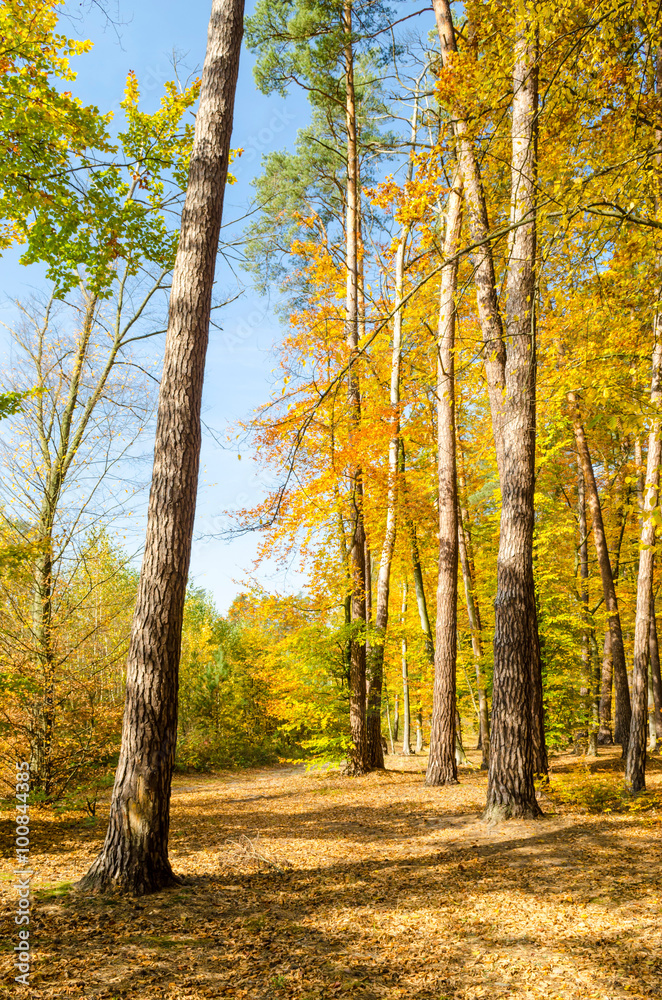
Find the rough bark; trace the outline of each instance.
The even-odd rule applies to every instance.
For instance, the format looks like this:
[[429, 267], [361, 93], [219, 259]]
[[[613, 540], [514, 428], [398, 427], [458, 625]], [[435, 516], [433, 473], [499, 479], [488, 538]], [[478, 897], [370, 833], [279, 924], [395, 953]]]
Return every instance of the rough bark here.
[[475, 571], [473, 560], [469, 514], [466, 504], [466, 485], [464, 471], [464, 458], [459, 437], [458, 440], [458, 468], [459, 478], [458, 533], [459, 551], [470, 630], [478, 696], [479, 732], [479, 748], [482, 754], [481, 769], [487, 770], [489, 766], [489, 754], [490, 736], [488, 707], [483, 665], [482, 627], [479, 608], [475, 592]]
[[[476, 248], [473, 261], [493, 429], [503, 502], [497, 584], [491, 754], [486, 817], [494, 818], [512, 815], [539, 815], [533, 780], [534, 760], [533, 734], [542, 730], [541, 680], [533, 581], [532, 539], [535, 420], [535, 193], [537, 146], [537, 42], [533, 28], [533, 4], [525, 3], [520, 11], [514, 65], [511, 195], [511, 221], [515, 227], [511, 243], [507, 279], [507, 348], [503, 336], [503, 324], [499, 309], [486, 203], [479, 168], [467, 125], [459, 108], [452, 108], [458, 162], [464, 187], [469, 233]], [[456, 45], [449, 0], [433, 0], [444, 67], [452, 63]], [[544, 754], [544, 738], [536, 756]]]
[[199, 109], [197, 114], [186, 199], [182, 215], [180, 239], [173, 276], [163, 372], [160, 391], [146, 539], [127, 664], [127, 687], [121, 748], [104, 847], [81, 884], [88, 890], [115, 886], [138, 895], [155, 891], [176, 881], [168, 858], [169, 802], [176, 741], [178, 673], [182, 623], [196, 501], [200, 445], [200, 411], [213, 282], [228, 165], [244, 11], [244, 0], [213, 0]]
[[439, 547], [435, 649], [435, 672], [429, 756], [426, 785], [440, 785], [458, 782], [455, 750], [456, 732], [457, 575], [458, 561], [458, 529], [455, 427], [454, 368], [457, 271], [457, 260], [453, 260], [459, 245], [462, 223], [462, 187], [458, 176], [449, 194], [447, 210], [444, 258], [450, 262], [443, 267], [441, 277], [437, 348], [437, 464]]
[[537, 727], [533, 671], [539, 670], [533, 568], [533, 532], [534, 526], [536, 349], [535, 345], [536, 243], [535, 198], [537, 147], [538, 44], [533, 22], [533, 4], [525, 3], [519, 13], [514, 57], [512, 131], [511, 222], [517, 227], [511, 239], [506, 286], [506, 331], [508, 339], [503, 406], [502, 504], [495, 609], [494, 666], [491, 751], [485, 819], [492, 821], [509, 816], [537, 817], [541, 812], [535, 796], [534, 777], [535, 766], [533, 737]]
[[645, 790], [646, 738], [648, 715], [648, 668], [651, 602], [653, 594], [653, 576], [656, 528], [655, 515], [658, 503], [659, 481], [659, 470], [662, 453], [661, 425], [659, 409], [662, 398], [662, 318], [656, 316], [654, 327], [655, 343], [652, 361], [651, 405], [657, 411], [652, 420], [649, 433], [639, 560], [634, 641], [634, 662], [632, 680], [632, 711], [625, 770], [626, 785], [634, 793]]
[[604, 527], [601, 506], [587, 439], [579, 414], [576, 394], [571, 392], [567, 395], [573, 411], [573, 427], [576, 445], [581, 462], [587, 500], [592, 522], [592, 532], [601, 576], [605, 606], [609, 616], [610, 648], [616, 694], [616, 703], [614, 739], [626, 748], [629, 736], [631, 713], [626, 664], [620, 617]]
[[[354, 435], [360, 434], [361, 414], [361, 401], [358, 368], [359, 315], [358, 310], [358, 163], [357, 130], [354, 79], [354, 60], [352, 40], [352, 4], [345, 3], [343, 9], [343, 28], [346, 40], [344, 50], [345, 72], [345, 113], [347, 137], [346, 240], [346, 279], [345, 334], [349, 357], [348, 392], [351, 430]], [[365, 536], [363, 506], [363, 471], [358, 464], [350, 470], [351, 516], [350, 566], [351, 584], [351, 609], [352, 623], [356, 630], [351, 642], [350, 683], [350, 725], [352, 745], [344, 773], [356, 775], [369, 771], [366, 701], [366, 652], [365, 635], [366, 613]]]

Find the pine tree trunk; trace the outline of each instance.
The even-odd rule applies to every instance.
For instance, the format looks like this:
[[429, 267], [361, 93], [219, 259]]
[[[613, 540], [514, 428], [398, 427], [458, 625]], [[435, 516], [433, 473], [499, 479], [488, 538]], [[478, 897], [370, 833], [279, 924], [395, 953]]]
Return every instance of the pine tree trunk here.
[[[577, 450], [580, 457], [587, 499], [592, 521], [592, 530], [601, 577], [605, 604], [609, 617], [610, 649], [616, 693], [616, 706], [614, 739], [626, 748], [629, 735], [631, 713], [626, 664], [620, 618], [612, 571], [602, 517], [602, 511], [586, 436], [578, 412], [576, 394], [568, 393], [568, 399], [573, 408], [573, 427]], [[603, 727], [606, 722], [601, 708], [601, 717]]]
[[[497, 583], [491, 754], [486, 816], [539, 815], [534, 786], [534, 734], [541, 736], [542, 716], [541, 681], [533, 575], [533, 490], [535, 443], [535, 198], [537, 143], [537, 43], [532, 25], [525, 18], [533, 6], [527, 2], [521, 9], [514, 70], [511, 222], [516, 226], [510, 248], [507, 282], [508, 293], [507, 318], [508, 349], [504, 341], [484, 191], [468, 127], [459, 108], [453, 110], [457, 157], [463, 181], [470, 239], [476, 247], [472, 258], [496, 453], [502, 493], [501, 533]], [[444, 67], [457, 49], [449, 0], [433, 0]], [[536, 754], [538, 766], [544, 762], [544, 736]]]
[[457, 620], [458, 531], [455, 429], [454, 370], [457, 269], [457, 260], [453, 260], [459, 246], [462, 222], [462, 188], [458, 176], [449, 194], [447, 211], [444, 259], [451, 262], [442, 268], [441, 279], [437, 350], [437, 449], [439, 548], [435, 650], [435, 673], [429, 755], [426, 785], [443, 785], [457, 782], [455, 743]]
[[[365, 592], [365, 537], [363, 503], [363, 474], [361, 466], [357, 465], [350, 471], [351, 515], [352, 534], [350, 548], [351, 596], [351, 613], [353, 626], [356, 630], [351, 643], [350, 682], [350, 725], [352, 746], [344, 773], [355, 775], [367, 773], [371, 767], [368, 751], [366, 696], [366, 650], [365, 635], [366, 615]], [[348, 397], [352, 432], [356, 439], [360, 433], [361, 415], [361, 399], [357, 364], [359, 331], [358, 298], [358, 159], [352, 33], [352, 3], [345, 3], [343, 9], [343, 28], [346, 40], [344, 52], [345, 64], [345, 103], [347, 138], [346, 276], [346, 298], [345, 317], [346, 339], [349, 356], [349, 386]]]
[[533, 5], [526, 2], [521, 9], [517, 31], [513, 80], [511, 222], [519, 224], [511, 240], [507, 278], [506, 332], [508, 337], [503, 420], [502, 501], [495, 609], [494, 668], [491, 751], [485, 819], [492, 821], [511, 816], [536, 818], [540, 813], [534, 786], [534, 735], [537, 726], [533, 672], [539, 668], [533, 566], [535, 423], [536, 410], [535, 281], [536, 241], [535, 200], [537, 150], [538, 51], [537, 32], [527, 16], [534, 18]]
[[[648, 666], [651, 604], [653, 592], [654, 549], [656, 532], [655, 514], [658, 503], [659, 481], [659, 469], [662, 456], [661, 424], [660, 417], [656, 414], [652, 421], [649, 434], [638, 576], [634, 644], [634, 665], [632, 681], [632, 712], [625, 770], [625, 782], [633, 794], [645, 790], [646, 739], [648, 708]], [[652, 370], [651, 404], [658, 412], [662, 398], [662, 317], [656, 317], [654, 327], [655, 345], [653, 353]]]
[[160, 393], [146, 540], [127, 665], [127, 686], [121, 749], [113, 793], [108, 830], [102, 851], [80, 884], [89, 891], [113, 886], [140, 895], [163, 888], [175, 881], [168, 857], [169, 803], [176, 744], [178, 675], [182, 623], [196, 501], [200, 445], [200, 411], [213, 282], [228, 165], [243, 22], [244, 0], [213, 0], [199, 109], [197, 113], [187, 192], [170, 298], [169, 320]]

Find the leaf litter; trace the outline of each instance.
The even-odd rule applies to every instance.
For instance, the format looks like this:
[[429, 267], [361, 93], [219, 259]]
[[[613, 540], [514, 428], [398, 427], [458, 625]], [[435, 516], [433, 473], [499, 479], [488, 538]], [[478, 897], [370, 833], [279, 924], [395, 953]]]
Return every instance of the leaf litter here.
[[[425, 756], [390, 756], [385, 771], [348, 779], [336, 771], [292, 767], [227, 774], [175, 777], [172, 802], [171, 859], [183, 885], [141, 899], [84, 895], [72, 887], [100, 850], [110, 804], [107, 794], [92, 819], [80, 808], [58, 813], [32, 808], [31, 863], [35, 871], [31, 929], [34, 954], [30, 988], [19, 988], [23, 997], [197, 1000], [210, 997], [314, 1000], [400, 998], [411, 1000], [496, 1000], [501, 997], [582, 1000], [615, 1000], [662, 996], [662, 763], [655, 757], [648, 764], [648, 796], [627, 801], [619, 794], [621, 765], [615, 751], [604, 751], [591, 765], [567, 754], [554, 757], [551, 787], [540, 792], [545, 816], [539, 821], [510, 821], [489, 827], [480, 820], [487, 776], [474, 765], [460, 769], [460, 785], [442, 788], [424, 787]], [[15, 996], [13, 949], [15, 934], [11, 819], [2, 818], [2, 997]], [[602, 794], [590, 796], [592, 770]]]

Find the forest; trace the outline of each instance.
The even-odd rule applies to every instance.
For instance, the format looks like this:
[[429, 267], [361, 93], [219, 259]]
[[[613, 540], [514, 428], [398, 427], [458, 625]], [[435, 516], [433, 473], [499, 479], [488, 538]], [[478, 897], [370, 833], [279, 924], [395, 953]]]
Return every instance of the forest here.
[[[198, 31], [199, 67], [174, 50], [166, 71], [118, 71], [135, 12], [109, 0], [1, 0], [0, 14], [0, 249], [5, 265], [0, 403], [0, 790], [1, 997], [242, 998], [465, 1000], [506, 997], [593, 1000], [658, 997], [662, 989], [662, 681], [657, 623], [662, 594], [660, 469], [662, 465], [662, 11], [654, 0], [426, 0], [195, 0], [190, 11], [148, 9], [173, 37]], [[208, 402], [243, 378], [238, 354], [268, 316], [277, 332], [251, 376], [259, 402], [230, 420]], [[197, 572], [211, 503], [214, 552], [229, 601]], [[240, 542], [253, 554], [238, 581], [224, 553]], [[261, 108], [272, 124], [246, 139]], [[154, 39], [141, 38], [155, 66]]]

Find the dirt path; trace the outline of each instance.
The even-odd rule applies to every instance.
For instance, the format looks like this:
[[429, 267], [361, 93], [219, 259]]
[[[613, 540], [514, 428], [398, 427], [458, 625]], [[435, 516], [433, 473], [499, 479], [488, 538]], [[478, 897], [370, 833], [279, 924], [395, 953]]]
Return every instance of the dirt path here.
[[[323, 1000], [340, 997], [451, 1000], [500, 997], [593, 1000], [662, 996], [662, 809], [599, 816], [574, 812], [544, 798], [545, 818], [536, 822], [509, 822], [488, 829], [480, 820], [486, 778], [478, 770], [463, 769], [459, 787], [429, 790], [422, 785], [423, 757], [388, 759], [388, 771], [357, 779], [296, 768], [264, 770], [228, 775], [177, 777], [174, 788], [171, 851], [174, 868], [187, 879], [183, 887], [137, 901], [83, 896], [69, 888], [96, 855], [105, 831], [107, 795], [93, 820], [79, 811], [59, 815], [33, 810], [32, 845], [36, 960], [26, 996], [198, 1000], [205, 997]], [[12, 964], [14, 895], [11, 886], [10, 824], [6, 812], [1, 822], [3, 852], [3, 996], [14, 996]], [[653, 761], [648, 783], [662, 792], [662, 764]], [[557, 774], [576, 766], [578, 760], [566, 757], [554, 761]], [[597, 767], [618, 767], [616, 759], [604, 756]]]

